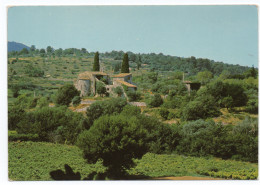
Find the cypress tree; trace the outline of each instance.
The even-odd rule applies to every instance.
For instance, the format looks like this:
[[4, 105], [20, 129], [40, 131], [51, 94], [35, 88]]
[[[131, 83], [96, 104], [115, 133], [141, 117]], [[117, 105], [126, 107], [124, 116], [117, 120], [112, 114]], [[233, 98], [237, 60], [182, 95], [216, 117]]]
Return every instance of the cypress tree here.
[[141, 62], [142, 64], [140, 53], [138, 56], [137, 67], [138, 71], [139, 70], [141, 66]]
[[99, 71], [100, 70], [99, 59], [99, 54], [97, 51], [95, 54], [93, 67], [93, 71]]
[[124, 56], [121, 69], [121, 73], [129, 73], [129, 63], [128, 54], [126, 53], [125, 52]]

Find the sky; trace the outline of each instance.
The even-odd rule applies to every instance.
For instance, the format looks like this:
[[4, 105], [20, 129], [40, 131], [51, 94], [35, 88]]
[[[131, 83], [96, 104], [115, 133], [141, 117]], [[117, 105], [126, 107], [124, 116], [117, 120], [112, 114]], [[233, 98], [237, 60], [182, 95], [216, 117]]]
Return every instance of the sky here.
[[96, 51], [103, 52], [115, 50], [131, 51], [135, 53], [162, 53], [168, 55], [184, 57], [208, 58], [217, 61], [233, 64], [258, 67], [258, 17], [257, 7], [253, 5], [234, 5], [226, 6], [218, 5], [212, 6], [194, 5], [192, 6], [34, 6], [12, 7], [8, 9], [8, 41], [13, 41], [22, 43], [29, 46], [34, 45], [38, 48], [45, 48], [50, 45], [56, 49], [61, 48], [85, 48], [89, 51]]

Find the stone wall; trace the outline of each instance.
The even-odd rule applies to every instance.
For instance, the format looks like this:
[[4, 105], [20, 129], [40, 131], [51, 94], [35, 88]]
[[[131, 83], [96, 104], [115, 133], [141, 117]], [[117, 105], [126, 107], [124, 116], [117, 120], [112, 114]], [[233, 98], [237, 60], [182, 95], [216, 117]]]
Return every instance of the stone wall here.
[[83, 96], [90, 95], [91, 91], [91, 84], [90, 80], [85, 80], [79, 79], [76, 84], [76, 89], [80, 91], [81, 92], [80, 94], [81, 98]]

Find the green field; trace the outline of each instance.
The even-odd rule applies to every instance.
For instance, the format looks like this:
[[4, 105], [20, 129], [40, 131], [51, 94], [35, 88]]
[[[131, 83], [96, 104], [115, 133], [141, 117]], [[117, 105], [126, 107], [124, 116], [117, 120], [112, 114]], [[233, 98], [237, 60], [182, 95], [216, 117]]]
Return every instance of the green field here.
[[[8, 146], [9, 148], [9, 179], [22, 181], [45, 180], [52, 180], [49, 174], [52, 171], [60, 169], [64, 171], [64, 165], [67, 164], [71, 167], [74, 172], [80, 172], [81, 176], [81, 179], [86, 178], [90, 173], [95, 172], [103, 173], [106, 169], [100, 163], [94, 164], [89, 164], [83, 159], [81, 150], [75, 146], [38, 142], [10, 142]], [[131, 176], [136, 178], [142, 176], [146, 179], [150, 179], [155, 177], [178, 176], [207, 176], [231, 179], [257, 179], [258, 173], [258, 165], [253, 163], [233, 161], [234, 160], [223, 160], [215, 158], [210, 158], [188, 157], [174, 154], [170, 155], [159, 155], [148, 153], [140, 160], [136, 160], [137, 166], [128, 171]]]

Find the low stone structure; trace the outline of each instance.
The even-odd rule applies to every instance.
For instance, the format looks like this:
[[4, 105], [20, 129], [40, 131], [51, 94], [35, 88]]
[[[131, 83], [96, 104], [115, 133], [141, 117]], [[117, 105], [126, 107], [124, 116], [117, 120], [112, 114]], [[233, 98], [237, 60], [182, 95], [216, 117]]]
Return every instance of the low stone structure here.
[[114, 75], [110, 77], [114, 80], [112, 81], [118, 81], [116, 80], [123, 81], [127, 82], [131, 84], [132, 82], [132, 74], [130, 73], [122, 73], [115, 75]]
[[77, 79], [74, 84], [76, 88], [77, 89], [81, 92], [80, 96], [84, 96], [92, 94], [95, 94], [96, 90], [95, 88], [96, 86], [96, 82], [101, 80], [100, 79], [102, 78], [108, 81], [109, 84], [109, 78], [108, 74], [107, 74], [103, 72], [92, 72], [86, 71], [86, 72], [79, 74]]
[[202, 84], [194, 82], [188, 81], [183, 81], [183, 82], [187, 88], [187, 89], [190, 95], [190, 91], [193, 90], [199, 90], [201, 85]]
[[[132, 74], [130, 73], [122, 73], [115, 75], [111, 76], [106, 73], [102, 72], [94, 72], [86, 71], [86, 72], [79, 74], [77, 80], [73, 81], [76, 88], [77, 89], [81, 92], [80, 94], [81, 98], [83, 96], [87, 96], [91, 94], [95, 95], [96, 93], [96, 82], [100, 82], [104, 84], [106, 88], [106, 90], [109, 94], [113, 95], [113, 88], [115, 88], [119, 86], [123, 87], [126, 86], [128, 90], [132, 90], [136, 91], [137, 90], [137, 86], [132, 83]], [[125, 96], [125, 91], [124, 94]]]

